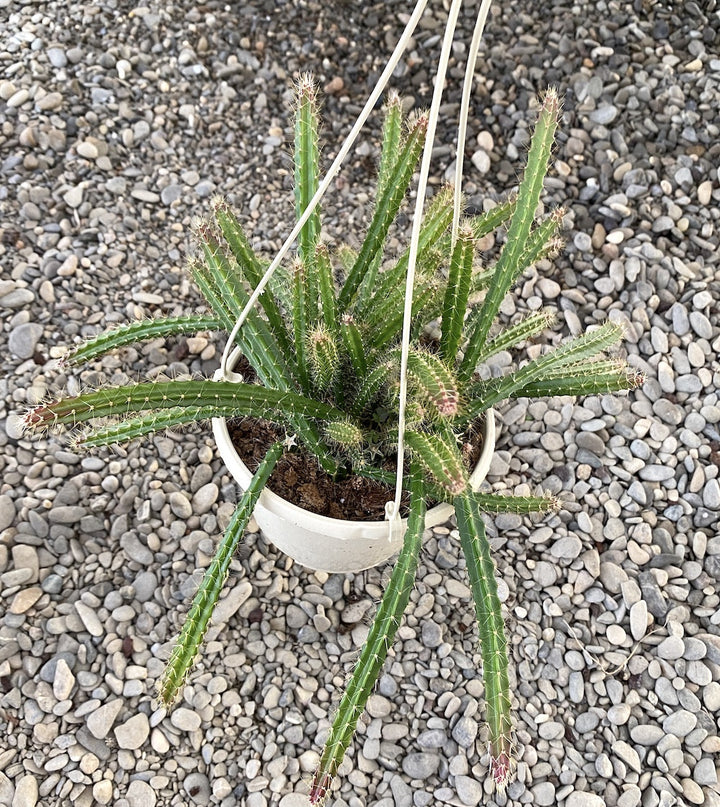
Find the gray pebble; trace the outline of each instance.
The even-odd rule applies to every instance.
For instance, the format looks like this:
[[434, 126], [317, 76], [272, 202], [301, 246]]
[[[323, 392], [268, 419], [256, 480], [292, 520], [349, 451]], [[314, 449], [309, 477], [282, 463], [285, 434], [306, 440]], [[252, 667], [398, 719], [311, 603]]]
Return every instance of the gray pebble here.
[[583, 712], [578, 715], [575, 722], [575, 730], [580, 734], [584, 734], [593, 731], [599, 724], [599, 716], [593, 712]]
[[605, 801], [599, 796], [589, 792], [576, 790], [569, 793], [565, 799], [564, 807], [606, 807]]
[[670, 734], [680, 738], [687, 736], [695, 727], [697, 723], [697, 719], [696, 715], [684, 709], [680, 709], [667, 717], [663, 722], [663, 729], [666, 734]]
[[612, 122], [617, 117], [618, 111], [616, 107], [611, 105], [605, 105], [595, 110], [590, 113], [590, 120], [597, 124], [606, 125]]
[[421, 636], [423, 644], [429, 648], [435, 648], [439, 647], [443, 640], [443, 634], [442, 627], [433, 621], [424, 621], [421, 630]]
[[202, 805], [206, 805], [210, 802], [211, 794], [210, 784], [207, 776], [203, 773], [196, 772], [188, 774], [183, 781], [183, 788], [190, 798], [193, 804]]
[[461, 716], [458, 720], [452, 730], [452, 736], [459, 746], [467, 749], [473, 747], [478, 733], [478, 725], [476, 720], [468, 716]]
[[8, 343], [9, 352], [22, 359], [29, 359], [34, 355], [37, 344], [43, 333], [43, 327], [36, 323], [25, 323], [15, 327], [10, 333]]
[[155, 807], [157, 800], [156, 794], [152, 787], [147, 782], [137, 779], [130, 782], [125, 795], [128, 803], [129, 807]]
[[114, 732], [118, 745], [121, 749], [132, 750], [137, 750], [146, 742], [149, 735], [150, 729], [148, 718], [144, 713], [140, 712], [115, 728]]
[[718, 783], [718, 775], [715, 763], [711, 757], [702, 757], [696, 764], [693, 770], [693, 779], [698, 785], [710, 787], [715, 787]]
[[160, 196], [162, 203], [169, 206], [183, 195], [183, 188], [181, 185], [171, 184], [162, 189]]
[[579, 556], [582, 549], [582, 541], [575, 535], [569, 535], [561, 538], [554, 542], [550, 547], [550, 554], [555, 558], [567, 560], [572, 560]]
[[546, 781], [534, 785], [531, 789], [532, 797], [533, 795], [532, 803], [541, 807], [548, 807], [551, 805], [555, 804], [556, 796], [555, 786], [552, 782]]
[[669, 636], [658, 645], [656, 650], [658, 657], [668, 660], [675, 660], [683, 657], [685, 651], [684, 642], [680, 637], [674, 636]]
[[405, 756], [402, 761], [402, 768], [404, 773], [412, 779], [420, 780], [424, 780], [435, 774], [438, 769], [440, 762], [440, 756], [429, 753], [410, 753]]

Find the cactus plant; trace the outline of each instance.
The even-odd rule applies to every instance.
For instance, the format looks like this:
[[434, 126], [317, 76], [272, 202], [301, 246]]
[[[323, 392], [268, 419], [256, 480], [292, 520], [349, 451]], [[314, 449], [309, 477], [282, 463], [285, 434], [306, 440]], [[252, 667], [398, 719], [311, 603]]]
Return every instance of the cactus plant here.
[[[264, 291], [240, 328], [233, 327], [266, 270], [233, 212], [223, 200], [213, 202], [213, 220], [197, 225], [198, 253], [188, 267], [212, 314], [158, 319], [105, 332], [68, 353], [67, 364], [86, 361], [136, 340], [213, 329], [237, 331], [233, 340], [254, 370], [254, 382], [198, 380], [140, 383], [90, 392], [37, 405], [24, 416], [27, 429], [91, 424], [74, 436], [78, 445], [99, 446], [133, 439], [153, 431], [213, 417], [249, 416], [271, 420], [297, 439], [273, 444], [241, 499], [191, 607], [159, 687], [160, 699], [169, 707], [178, 694], [198, 652], [233, 556], [261, 491], [283, 451], [300, 450], [312, 454], [325, 472], [333, 476], [350, 468], [356, 474], [392, 484], [387, 462], [396, 460], [400, 344], [405, 302], [403, 283], [409, 260], [407, 252], [392, 260], [385, 254], [386, 237], [407, 193], [422, 150], [428, 124], [424, 113], [405, 120], [398, 97], [392, 96], [387, 105], [374, 214], [357, 254], [345, 248], [333, 253], [321, 238], [321, 216], [316, 208], [301, 227], [295, 260]], [[500, 331], [494, 324], [502, 301], [524, 270], [538, 259], [557, 250], [561, 210], [535, 222], [559, 112], [558, 94], [550, 89], [543, 99], [518, 195], [480, 215], [466, 216], [454, 239], [449, 230], [453, 214], [452, 190], [441, 190], [427, 206], [419, 232], [417, 272], [411, 304], [411, 345], [407, 357], [408, 403], [404, 445], [409, 461], [403, 484], [409, 495], [409, 517], [404, 542], [363, 650], [340, 703], [311, 788], [310, 803], [321, 804], [340, 765], [407, 606], [417, 566], [427, 498], [453, 502], [475, 604], [483, 666], [492, 779], [501, 790], [511, 776], [511, 704], [507, 644], [493, 561], [481, 513], [486, 512], [534, 512], [558, 507], [553, 497], [519, 498], [472, 492], [457, 436], [467, 434], [489, 408], [506, 399], [523, 396], [587, 394], [632, 388], [642, 380], [621, 362], [601, 356], [622, 337], [619, 327], [607, 323], [519, 365], [510, 375], [488, 379], [477, 368], [499, 351], [512, 349], [552, 325], [552, 316], [536, 313]], [[318, 185], [318, 115], [314, 85], [304, 76], [298, 84], [295, 130], [296, 214], [303, 217]], [[508, 232], [494, 267], [479, 269], [476, 242], [508, 221]], [[440, 338], [430, 339], [425, 325], [440, 321]]]

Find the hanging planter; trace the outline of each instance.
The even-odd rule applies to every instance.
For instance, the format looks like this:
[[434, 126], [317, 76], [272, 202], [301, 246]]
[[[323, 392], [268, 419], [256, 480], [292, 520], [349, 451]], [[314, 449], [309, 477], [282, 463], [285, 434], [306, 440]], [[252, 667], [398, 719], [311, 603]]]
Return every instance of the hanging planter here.
[[[389, 538], [388, 521], [366, 521], [332, 518], [314, 513], [291, 502], [266, 487], [260, 495], [254, 511], [255, 520], [267, 539], [298, 563], [310, 569], [334, 573], [358, 572], [383, 563], [402, 549], [402, 539], [408, 522], [403, 518], [403, 530]], [[247, 490], [254, 475], [240, 456], [232, 441], [225, 418], [214, 418], [211, 424], [219, 453], [227, 468], [243, 491]], [[487, 475], [496, 443], [496, 429], [494, 413], [490, 409], [486, 414], [478, 436], [482, 442], [479, 458], [470, 475], [469, 482], [473, 491], [477, 491]], [[425, 527], [430, 528], [447, 522], [455, 510], [451, 504], [442, 502], [427, 510], [425, 518]], [[231, 360], [236, 359], [240, 352], [236, 351]], [[219, 371], [216, 380], [222, 377]]]

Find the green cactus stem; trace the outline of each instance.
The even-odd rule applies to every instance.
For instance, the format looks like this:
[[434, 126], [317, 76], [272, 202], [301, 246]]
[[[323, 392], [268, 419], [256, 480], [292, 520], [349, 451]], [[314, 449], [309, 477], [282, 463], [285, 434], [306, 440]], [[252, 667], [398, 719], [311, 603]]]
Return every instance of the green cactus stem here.
[[454, 504], [462, 550], [465, 556], [475, 606], [482, 660], [492, 777], [495, 787], [502, 792], [509, 781], [512, 763], [511, 752], [511, 703], [509, 682], [507, 642], [496, 580], [496, 572], [478, 503], [470, 492], [455, 497]]
[[521, 270], [521, 262], [529, 237], [547, 169], [560, 109], [560, 104], [557, 91], [551, 88], [546, 92], [538, 121], [533, 135], [525, 173], [519, 189], [516, 208], [511, 221], [506, 241], [497, 264], [493, 280], [484, 299], [467, 347], [460, 370], [462, 378], [467, 379], [471, 377], [477, 365], [476, 357], [484, 345], [491, 326], [497, 314], [503, 299]]
[[106, 331], [88, 339], [71, 350], [62, 360], [63, 365], [72, 366], [93, 360], [111, 351], [146, 339], [167, 337], [222, 329], [223, 324], [217, 317], [209, 315], [189, 315], [174, 317], [162, 317], [135, 322]]
[[209, 621], [226, 580], [230, 563], [242, 538], [255, 506], [283, 450], [283, 444], [277, 441], [268, 451], [256, 470], [248, 487], [241, 499], [226, 530], [222, 540], [194, 598], [169, 661], [159, 683], [159, 696], [165, 706], [171, 706], [182, 687], [186, 676], [194, 661], [207, 629]]
[[410, 509], [403, 547], [397, 560], [361, 654], [341, 700], [312, 783], [309, 797], [310, 805], [322, 805], [329, 792], [330, 787], [354, 734], [356, 725], [379, 674], [407, 606], [418, 566], [419, 553], [425, 518], [425, 508], [422, 475], [415, 467], [410, 474]]

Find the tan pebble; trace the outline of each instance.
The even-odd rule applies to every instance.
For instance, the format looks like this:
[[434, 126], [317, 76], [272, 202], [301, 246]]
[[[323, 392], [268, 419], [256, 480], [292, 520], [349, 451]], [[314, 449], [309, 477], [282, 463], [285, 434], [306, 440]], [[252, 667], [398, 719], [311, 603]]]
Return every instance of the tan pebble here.
[[712, 194], [712, 181], [706, 180], [699, 185], [697, 190], [698, 200], [701, 205], [706, 206], [710, 203]]
[[42, 590], [38, 587], [32, 587], [21, 590], [16, 594], [8, 611], [13, 614], [22, 614], [29, 610], [39, 599], [42, 595]]
[[704, 804], [705, 798], [702, 788], [694, 781], [690, 778], [682, 780], [682, 787], [684, 795], [690, 803], [700, 805]]
[[99, 804], [104, 805], [109, 804], [112, 798], [113, 790], [112, 782], [106, 779], [104, 779], [93, 785], [93, 797]]
[[338, 76], [334, 76], [324, 87], [324, 92], [328, 94], [336, 94], [341, 92], [344, 88], [344, 82], [342, 78]]

